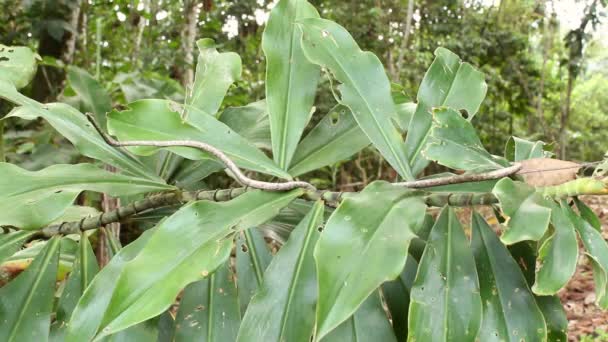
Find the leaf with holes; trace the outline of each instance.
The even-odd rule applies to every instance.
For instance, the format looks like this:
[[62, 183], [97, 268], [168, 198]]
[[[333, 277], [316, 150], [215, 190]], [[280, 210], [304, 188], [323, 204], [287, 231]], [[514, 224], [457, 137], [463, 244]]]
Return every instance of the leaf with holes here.
[[406, 152], [414, 175], [419, 173], [430, 163], [420, 154], [426, 147], [428, 138], [431, 131], [432, 121], [431, 108], [444, 106], [466, 111], [470, 121], [477, 112], [486, 93], [487, 89], [483, 74], [467, 63], [462, 62], [457, 55], [442, 47], [435, 49], [435, 59], [425, 74], [417, 95], [417, 107], [409, 125], [408, 132], [405, 142]]
[[461, 226], [451, 207], [444, 207], [431, 232], [422, 257], [419, 264], [417, 276], [411, 291], [409, 314], [409, 333], [408, 340], [435, 341], [475, 341], [476, 337], [481, 325], [482, 315], [482, 306], [477, 272], [475, 266], [475, 261]]
[[200, 340], [211, 342], [235, 341], [240, 323], [239, 303], [233, 275], [228, 261], [207, 277], [189, 285], [185, 288], [180, 302], [180, 306], [175, 319], [175, 331], [173, 341], [178, 342], [186, 342]]
[[410, 181], [414, 178], [412, 174], [401, 135], [393, 121], [396, 111], [391, 94], [390, 83], [381, 62], [373, 53], [362, 51], [349, 33], [341, 26], [331, 21], [322, 19], [305, 19], [298, 22], [303, 28], [302, 47], [305, 54], [310, 61], [330, 70], [335, 77], [342, 83], [338, 88], [342, 97], [340, 102], [350, 108], [354, 117], [362, 130], [387, 161], [404, 178]]
[[301, 30], [294, 24], [299, 20], [306, 18], [318, 18], [319, 15], [314, 7], [306, 0], [280, 0], [270, 13], [262, 38], [262, 48], [266, 57], [266, 97], [269, 113], [274, 160], [282, 169], [287, 170], [301, 135], [311, 116], [320, 70], [318, 66], [308, 61], [303, 52], [300, 41], [302, 35]]
[[262, 284], [264, 277], [264, 272], [272, 259], [272, 255], [267, 246], [262, 233], [256, 228], [251, 228], [242, 231], [238, 234], [237, 238], [236, 255], [237, 283], [240, 307], [240, 312], [244, 315], [247, 307], [252, 297], [256, 291]]
[[292, 165], [288, 172], [295, 177], [305, 173], [346, 159], [364, 148], [370, 144], [369, 140], [358, 125], [349, 108], [343, 105], [337, 105], [314, 127], [300, 143], [296, 150], [292, 161]]
[[241, 342], [250, 341], [266, 341], [270, 342], [293, 341], [309, 342], [314, 329], [314, 309], [317, 296], [316, 283], [316, 275], [313, 254], [314, 247], [320, 235], [319, 231], [322, 226], [324, 206], [323, 202], [316, 202], [310, 211], [292, 232], [287, 242], [279, 251], [272, 261], [264, 274], [264, 282], [253, 298], [244, 316], [237, 341]]
[[36, 60], [41, 58], [28, 47], [18, 47], [8, 46], [0, 44], [0, 81], [6, 81], [12, 84], [18, 89], [25, 87], [33, 78], [36, 72]]
[[317, 322], [316, 335], [319, 340], [353, 314], [366, 298], [385, 281], [396, 279], [405, 265], [408, 247], [417, 230], [424, 223], [425, 205], [418, 193], [381, 181], [376, 181], [367, 186], [362, 192], [345, 198], [330, 218], [316, 246], [314, 255], [318, 274], [319, 299], [316, 310]]

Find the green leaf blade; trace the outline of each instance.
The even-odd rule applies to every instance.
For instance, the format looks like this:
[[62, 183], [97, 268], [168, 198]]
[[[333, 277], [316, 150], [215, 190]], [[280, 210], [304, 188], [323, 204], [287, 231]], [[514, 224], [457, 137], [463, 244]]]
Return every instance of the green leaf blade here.
[[41, 58], [28, 47], [14, 46], [7, 46], [0, 43], [0, 80], [6, 81], [14, 85], [18, 89], [25, 87], [31, 81], [37, 70], [36, 59]]
[[84, 110], [88, 112], [92, 112], [95, 116], [101, 127], [105, 127], [106, 119], [105, 114], [112, 109], [112, 104], [110, 96], [97, 80], [84, 70], [75, 66], [69, 66], [67, 69], [67, 78], [71, 86], [78, 95], [82, 101], [84, 106]]
[[302, 47], [309, 60], [321, 66], [329, 69], [338, 80], [343, 83], [339, 87], [342, 96], [341, 103], [349, 107], [360, 127], [374, 145], [401, 176], [408, 180], [413, 180], [413, 175], [410, 168], [401, 135], [393, 123], [396, 110], [391, 96], [390, 83], [379, 59], [373, 53], [362, 51], [351, 36], [345, 29], [334, 22], [322, 19], [306, 19], [299, 22], [303, 29]]
[[240, 232], [237, 238], [236, 254], [237, 284], [241, 313], [244, 314], [252, 297], [262, 284], [264, 277], [264, 272], [271, 261], [272, 255], [268, 249], [262, 233], [256, 228], [251, 228]]
[[[317, 306], [317, 338], [320, 339], [349, 317], [368, 296], [385, 281], [394, 279], [399, 275], [405, 264], [410, 241], [416, 236], [414, 232], [421, 226], [424, 219], [425, 206], [421, 198], [414, 193], [381, 181], [370, 184], [360, 193], [344, 200], [330, 218], [316, 246], [314, 255], [318, 274], [319, 300]], [[403, 217], [409, 218], [404, 222]]]
[[292, 232], [287, 242], [279, 251], [272, 261], [264, 274], [264, 283], [257, 291], [245, 313], [237, 341], [241, 342], [250, 341], [294, 341], [309, 342], [314, 330], [314, 308], [317, 296], [316, 285], [316, 274], [313, 256], [314, 247], [319, 237], [319, 229], [323, 222], [323, 202], [316, 202], [310, 211]]
[[306, 18], [318, 18], [319, 14], [311, 4], [304, 0], [280, 0], [271, 12], [262, 37], [262, 48], [266, 57], [266, 96], [269, 112], [274, 160], [282, 169], [287, 170], [301, 135], [312, 114], [311, 110], [320, 73], [320, 68], [306, 59], [300, 45], [301, 32], [295, 24], [299, 20]]
[[478, 277], [472, 252], [469, 248], [467, 239], [456, 216], [450, 207], [444, 207], [431, 232], [428, 241], [418, 268], [418, 273], [411, 292], [409, 314], [409, 333], [408, 340], [435, 341], [474, 341], [480, 328], [482, 316], [482, 306], [479, 288]]

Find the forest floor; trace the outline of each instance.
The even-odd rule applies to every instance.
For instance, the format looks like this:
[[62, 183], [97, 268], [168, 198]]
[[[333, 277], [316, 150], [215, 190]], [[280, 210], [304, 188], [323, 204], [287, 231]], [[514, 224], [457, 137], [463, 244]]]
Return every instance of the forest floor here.
[[[608, 341], [608, 311], [603, 311], [594, 304], [596, 299], [593, 279], [592, 266], [587, 257], [581, 253], [575, 275], [565, 288], [560, 291], [560, 297], [566, 311], [569, 322], [569, 332], [568, 330], [569, 341], [580, 341], [585, 338], [586, 341]], [[583, 199], [595, 212], [602, 221], [602, 233], [604, 238], [608, 241], [608, 198], [605, 196], [588, 196]]]

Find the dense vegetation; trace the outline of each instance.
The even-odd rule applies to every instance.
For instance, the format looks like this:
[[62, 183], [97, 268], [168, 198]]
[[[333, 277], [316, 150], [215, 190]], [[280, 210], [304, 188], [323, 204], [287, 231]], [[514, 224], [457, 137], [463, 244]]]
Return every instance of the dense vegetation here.
[[[603, 35], [594, 34], [605, 11], [603, 1], [589, 1], [573, 29], [563, 30], [553, 3], [500, 2], [498, 6], [474, 2], [280, 0], [276, 3], [219, 1], [62, 2], [5, 0], [7, 11], [0, 14], [0, 106], [2, 110], [0, 156], [0, 257], [3, 285], [0, 289], [0, 339], [8, 341], [166, 340], [253, 341], [489, 341], [566, 341], [567, 322], [556, 293], [570, 281], [583, 248], [594, 266], [597, 306], [608, 310], [608, 244], [602, 237], [599, 219], [577, 196], [608, 194], [608, 162], [604, 160], [608, 77]], [[472, 215], [463, 222], [458, 207], [474, 207]]]

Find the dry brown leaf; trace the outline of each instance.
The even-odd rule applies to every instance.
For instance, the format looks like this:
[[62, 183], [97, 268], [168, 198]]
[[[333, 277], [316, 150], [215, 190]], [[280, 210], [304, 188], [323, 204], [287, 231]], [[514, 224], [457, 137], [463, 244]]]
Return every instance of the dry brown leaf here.
[[581, 166], [580, 164], [574, 162], [548, 158], [536, 158], [527, 160], [521, 161], [522, 167], [516, 174], [522, 176], [527, 184], [534, 186], [545, 186], [558, 185], [576, 179], [576, 175]]

